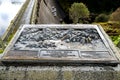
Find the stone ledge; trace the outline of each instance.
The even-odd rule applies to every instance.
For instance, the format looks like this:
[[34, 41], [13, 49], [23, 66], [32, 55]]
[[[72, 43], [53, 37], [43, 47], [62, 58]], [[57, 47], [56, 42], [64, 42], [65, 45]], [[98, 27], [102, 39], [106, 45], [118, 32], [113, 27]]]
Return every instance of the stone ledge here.
[[120, 65], [116, 66], [118, 67], [103, 66], [105, 67], [89, 66], [64, 66], [60, 67], [56, 66], [32, 66], [18, 67], [12, 66], [6, 67], [8, 66], [0, 66], [0, 80], [120, 80]]

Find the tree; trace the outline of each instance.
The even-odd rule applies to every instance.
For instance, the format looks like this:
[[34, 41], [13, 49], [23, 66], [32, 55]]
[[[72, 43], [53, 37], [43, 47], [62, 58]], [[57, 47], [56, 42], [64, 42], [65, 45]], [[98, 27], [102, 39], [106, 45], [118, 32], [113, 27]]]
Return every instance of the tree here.
[[100, 14], [95, 18], [95, 22], [107, 22], [109, 19], [109, 15], [107, 15], [103, 13], [101, 14]]
[[80, 21], [80, 24], [83, 20], [84, 19], [88, 18], [90, 13], [89, 12], [88, 8], [82, 3], [73, 3], [71, 7], [70, 9], [69, 7], [69, 16], [73, 21], [75, 23], [79, 23]]

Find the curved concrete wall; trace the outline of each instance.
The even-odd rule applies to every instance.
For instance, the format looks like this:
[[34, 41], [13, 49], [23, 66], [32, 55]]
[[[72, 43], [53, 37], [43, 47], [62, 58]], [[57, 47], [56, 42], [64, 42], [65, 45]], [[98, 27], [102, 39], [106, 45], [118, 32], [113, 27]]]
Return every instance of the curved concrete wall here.
[[65, 16], [63, 12], [59, 6], [58, 6], [56, 1], [54, 0], [41, 0], [40, 5], [39, 13], [39, 17], [37, 18], [38, 22], [38, 24], [59, 24], [60, 22], [63, 18]]
[[40, 5], [39, 16], [38, 23], [42, 23], [40, 24], [44, 23], [45, 24], [54, 23], [59, 23], [55, 18], [52, 13], [48, 6], [45, 4], [43, 0], [42, 0]]

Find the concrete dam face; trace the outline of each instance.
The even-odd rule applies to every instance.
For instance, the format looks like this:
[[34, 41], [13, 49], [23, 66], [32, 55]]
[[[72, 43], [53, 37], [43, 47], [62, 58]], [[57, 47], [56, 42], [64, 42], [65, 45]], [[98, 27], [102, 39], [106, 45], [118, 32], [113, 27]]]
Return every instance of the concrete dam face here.
[[37, 24], [58, 24], [62, 21], [65, 16], [64, 12], [62, 10], [58, 4], [56, 0], [39, 0], [39, 12], [37, 13], [39, 17], [37, 19], [38, 23], [37, 21]]

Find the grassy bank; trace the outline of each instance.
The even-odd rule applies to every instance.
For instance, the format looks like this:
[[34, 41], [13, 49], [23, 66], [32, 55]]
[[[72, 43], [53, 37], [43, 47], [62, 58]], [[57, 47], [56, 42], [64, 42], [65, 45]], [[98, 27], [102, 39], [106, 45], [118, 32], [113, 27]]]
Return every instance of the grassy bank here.
[[117, 45], [120, 40], [120, 22], [106, 22], [104, 23], [99, 23], [103, 28], [105, 31], [111, 38], [115, 45]]
[[110, 36], [115, 45], [117, 45], [119, 43], [120, 39], [120, 35], [116, 36]]

